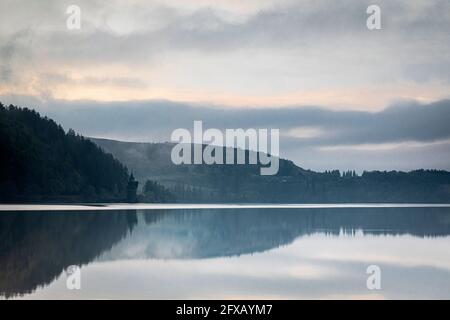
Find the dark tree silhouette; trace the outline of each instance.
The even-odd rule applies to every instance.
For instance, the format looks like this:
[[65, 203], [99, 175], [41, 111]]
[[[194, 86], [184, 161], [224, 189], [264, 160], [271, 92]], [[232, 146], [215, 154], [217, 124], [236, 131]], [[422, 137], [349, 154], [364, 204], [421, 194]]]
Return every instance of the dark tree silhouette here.
[[127, 168], [111, 155], [106, 153], [91, 141], [77, 134], [71, 128], [67, 133], [57, 124], [52, 120], [42, 116], [34, 110], [12, 106], [6, 107], [0, 104], [0, 146], [1, 150], [0, 183], [0, 201], [4, 202], [59, 201], [121, 201], [125, 200], [128, 177]]

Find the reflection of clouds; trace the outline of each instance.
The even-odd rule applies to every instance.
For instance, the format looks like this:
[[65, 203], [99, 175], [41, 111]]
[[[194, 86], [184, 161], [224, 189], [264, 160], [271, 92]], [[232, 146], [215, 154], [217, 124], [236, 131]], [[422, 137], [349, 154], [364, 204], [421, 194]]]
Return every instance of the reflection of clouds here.
[[[174, 211], [142, 210], [138, 212], [138, 223], [129, 237], [116, 244], [111, 250], [102, 254], [101, 260], [140, 259], [194, 259], [236, 256], [276, 250], [287, 259], [306, 257], [310, 259], [337, 259], [351, 260], [355, 257], [360, 260], [370, 260], [370, 254], [375, 253], [378, 260], [386, 256], [384, 261], [388, 263], [390, 257], [401, 257], [404, 247], [409, 247], [410, 241], [419, 243], [411, 250], [418, 250], [417, 256], [422, 257], [420, 250], [431, 255], [430, 260], [435, 261], [433, 251], [426, 248], [431, 244], [435, 244], [434, 250], [444, 250], [449, 235], [448, 212], [447, 208], [392, 208], [390, 204], [378, 205], [387, 207], [370, 208], [371, 204], [358, 204], [356, 208], [344, 208], [348, 205], [329, 204], [330, 208], [325, 205], [312, 205], [315, 209], [238, 209], [210, 209], [215, 206], [203, 205], [205, 210], [188, 210]], [[367, 247], [374, 248], [391, 242], [395, 243], [389, 250], [366, 252]], [[436, 267], [448, 268], [448, 260], [443, 256]], [[301, 245], [289, 245], [293, 243], [309, 244], [301, 250]], [[348, 247], [349, 255], [334, 254], [344, 252]], [[402, 263], [406, 263], [410, 260], [401, 259]], [[340, 245], [336, 250], [328, 250]], [[333, 242], [337, 235], [338, 242]], [[315, 244], [316, 237], [319, 241]]]
[[149, 224], [141, 223], [133, 229], [131, 236], [117, 244], [110, 250], [101, 256], [99, 260], [141, 259], [165, 259], [188, 258], [193, 256], [195, 252], [197, 241], [193, 235], [188, 233], [187, 229], [182, 225], [177, 224], [172, 222], [164, 225], [154, 224]]
[[333, 294], [325, 296], [324, 299], [333, 300], [339, 300], [343, 299], [352, 300], [383, 300], [387, 298], [380, 293], [370, 293], [365, 294], [357, 294], [353, 295], [337, 294]]
[[296, 240], [292, 246], [288, 246], [280, 249], [281, 254], [300, 258], [323, 261], [327, 260], [332, 261], [350, 261], [366, 263], [370, 263], [373, 261], [384, 264], [390, 264], [402, 267], [426, 267], [439, 268], [450, 272], [450, 251], [449, 246], [450, 236], [433, 238], [430, 237], [420, 238], [409, 235], [362, 235], [358, 233], [354, 235], [326, 236], [320, 234], [308, 235]]
[[[37, 298], [54, 295], [58, 292], [58, 297], [83, 298], [117, 298], [121, 297], [134, 298], [185, 298], [189, 299], [204, 298], [218, 299], [225, 298], [254, 299], [291, 298], [358, 299], [404, 298], [450, 298], [450, 284], [449, 237], [435, 238], [416, 238], [408, 235], [400, 236], [327, 236], [321, 233], [300, 238], [288, 246], [261, 253], [230, 258], [219, 258], [195, 260], [124, 260], [96, 262], [82, 268], [84, 290], [77, 292], [60, 291], [62, 278], [43, 290], [39, 290], [30, 297]], [[366, 287], [366, 269], [368, 264], [378, 264], [382, 270], [382, 291], [368, 291]]]
[[[128, 235], [82, 269], [83, 289], [79, 292], [67, 292], [64, 276], [28, 296], [34, 298], [54, 297], [63, 298], [200, 298], [218, 299], [234, 297], [260, 299], [274, 298], [375, 298], [450, 298], [450, 262], [448, 208], [366, 209], [328, 209], [278, 211], [266, 210], [228, 210], [138, 211], [136, 224]], [[382, 291], [368, 291], [366, 285], [367, 275], [366, 270], [369, 265], [379, 265], [382, 273]]]

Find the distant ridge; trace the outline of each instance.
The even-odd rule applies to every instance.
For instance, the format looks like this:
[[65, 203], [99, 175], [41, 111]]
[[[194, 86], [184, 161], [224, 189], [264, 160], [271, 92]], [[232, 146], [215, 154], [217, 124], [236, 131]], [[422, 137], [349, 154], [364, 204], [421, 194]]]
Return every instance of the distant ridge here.
[[340, 172], [336, 170], [319, 173], [296, 166], [292, 161], [280, 159], [280, 170], [276, 176], [259, 176], [259, 165], [174, 165], [171, 161], [170, 155], [173, 143], [146, 143], [124, 142], [114, 140], [89, 138], [107, 152], [112, 154], [134, 172], [137, 179], [143, 181], [147, 179], [155, 180], [165, 186], [176, 195], [178, 202], [223, 203], [235, 202], [240, 203], [345, 203], [367, 202], [392, 203], [450, 203], [450, 173], [442, 170], [418, 170], [407, 172], [391, 171], [387, 172], [373, 171], [358, 175], [353, 172]]

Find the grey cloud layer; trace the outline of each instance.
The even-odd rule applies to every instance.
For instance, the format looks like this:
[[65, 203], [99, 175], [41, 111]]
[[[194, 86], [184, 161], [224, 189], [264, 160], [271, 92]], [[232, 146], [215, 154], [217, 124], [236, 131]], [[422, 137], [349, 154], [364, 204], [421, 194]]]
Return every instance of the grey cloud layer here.
[[[195, 92], [199, 89], [232, 97], [236, 95], [264, 97], [266, 93], [280, 96], [311, 91], [327, 94], [327, 89], [352, 96], [378, 86], [397, 95], [397, 89], [408, 89], [411, 81], [427, 85], [402, 94], [409, 97], [439, 100], [450, 82], [450, 0], [380, 0], [383, 31], [369, 32], [366, 27], [366, 8], [373, 0], [275, 0], [269, 5], [260, 6], [254, 2], [255, 7], [244, 14], [231, 10], [225, 12], [218, 2], [211, 1], [209, 5], [192, 5], [191, 10], [181, 10], [177, 5], [184, 5], [187, 1], [131, 1], [75, 1], [82, 9], [82, 31], [67, 31], [65, 9], [73, 1], [41, 0], [1, 0], [0, 5], [0, 87], [5, 84], [18, 84], [25, 88], [32, 86], [37, 95], [51, 97], [53, 88], [65, 83], [70, 98], [70, 89], [79, 87], [95, 89], [102, 86], [117, 89], [140, 89], [141, 95], [154, 87], [158, 97], [158, 86], [165, 92]], [[172, 129], [182, 127], [191, 128], [193, 120], [204, 120], [206, 127], [230, 128], [267, 127], [280, 128], [284, 134], [298, 127], [317, 127], [322, 135], [301, 139], [285, 135], [282, 142], [288, 150], [308, 149], [311, 167], [327, 157], [317, 151], [323, 146], [394, 143], [412, 141], [428, 144], [440, 141], [427, 149], [437, 153], [433, 159], [417, 152], [413, 155], [419, 165], [445, 166], [433, 160], [449, 158], [449, 146], [442, 141], [450, 139], [450, 101], [441, 101], [427, 105], [408, 103], [394, 106], [377, 113], [349, 111], [339, 112], [317, 107], [250, 109], [211, 108], [164, 101], [102, 103], [96, 102], [34, 101], [32, 97], [4, 97], [3, 101], [14, 100], [20, 105], [34, 106], [63, 124], [65, 128], [71, 127], [86, 135], [139, 141], [168, 140]], [[356, 164], [358, 159], [351, 160], [338, 155], [329, 159]], [[373, 155], [365, 154], [363, 161], [374, 159]], [[404, 156], [412, 156], [410, 150]]]
[[[443, 169], [450, 170], [450, 144], [450, 99], [424, 105], [413, 102], [407, 102], [393, 106], [377, 113], [354, 111], [339, 112], [316, 107], [256, 109], [226, 109], [196, 106], [187, 104], [164, 101], [101, 103], [96, 102], [38, 101], [31, 97], [2, 96], [0, 101], [17, 103], [35, 108], [62, 124], [65, 129], [72, 128], [85, 135], [122, 140], [152, 142], [169, 140], [172, 130], [178, 128], [186, 128], [192, 131], [194, 120], [204, 120], [204, 128], [279, 128], [282, 134], [280, 142], [281, 155], [306, 168], [318, 170], [338, 169], [343, 170], [354, 169], [358, 171], [377, 169], [382, 170], [411, 170], [419, 168]], [[293, 128], [320, 128], [321, 135], [309, 138], [297, 138], [289, 134]], [[357, 149], [355, 145], [363, 146], [368, 144], [383, 147], [372, 149]], [[324, 149], [324, 147], [344, 146], [344, 149]], [[393, 147], [384, 148], [384, 144], [394, 144]]]
[[[69, 36], [65, 30], [56, 29], [54, 33], [49, 34], [48, 41], [61, 44], [64, 54], [70, 56], [70, 53], [95, 57], [99, 47], [103, 58], [110, 56], [117, 57], [127, 54], [138, 54], [133, 50], [122, 50], [128, 48], [143, 49], [145, 54], [154, 53], [162, 49], [172, 48], [176, 49], [217, 50], [238, 49], [249, 46], [284, 46], [288, 45], [315, 46], [318, 42], [331, 40], [336, 37], [346, 40], [349, 36], [353, 41], [378, 40], [366, 28], [366, 9], [372, 1], [299, 1], [289, 6], [276, 7], [259, 12], [245, 20], [233, 23], [222, 19], [212, 8], [200, 9], [188, 15], [172, 14], [165, 25], [156, 30], [147, 30], [145, 26], [125, 35], [120, 35], [105, 29], [95, 29], [91, 32], [77, 34]], [[415, 1], [379, 1], [382, 11], [384, 30], [381, 36], [391, 44], [402, 39], [408, 41], [426, 42], [431, 35], [433, 39], [446, 40], [450, 29], [450, 2], [443, 0], [436, 0], [430, 5], [424, 6], [419, 13], [413, 10]], [[441, 45], [449, 45], [444, 40]]]
[[256, 109], [205, 107], [165, 101], [129, 102], [116, 102], [112, 103], [51, 101], [40, 108], [42, 112], [59, 121], [67, 128], [71, 127], [85, 134], [106, 137], [111, 135], [137, 139], [141, 141], [169, 140], [171, 131], [177, 128], [192, 128], [194, 120], [203, 120], [205, 128], [279, 128], [282, 134], [288, 134], [290, 130], [298, 128], [318, 128], [321, 133], [318, 137], [300, 138], [290, 137], [300, 143], [318, 146], [324, 146], [389, 143], [410, 141], [431, 142], [450, 139], [450, 100], [445, 100], [424, 105], [413, 102], [403, 102], [376, 113], [357, 111], [334, 111], [317, 107], [272, 108]]
[[19, 65], [24, 62], [32, 54], [29, 50], [31, 37], [30, 39], [31, 30], [25, 29], [15, 33], [11, 36], [4, 42], [0, 42], [0, 83], [10, 83], [16, 81], [21, 76], [17, 71]]
[[[110, 16], [120, 14], [122, 7], [116, 2], [101, 6], [98, 2], [78, 1], [83, 13], [85, 27], [84, 31], [72, 33], [65, 29], [64, 3], [56, 1], [40, 1], [40, 6], [18, 1], [6, 2], [0, 13], [0, 18], [6, 21], [0, 36], [0, 43], [12, 44], [11, 40], [18, 31], [32, 28], [36, 30], [31, 50], [42, 58], [61, 63], [117, 63], [137, 64], [151, 61], [155, 57], [169, 51], [177, 52], [181, 50], [216, 51], [241, 50], [247, 48], [269, 48], [279, 50], [305, 50], [323, 59], [336, 59], [338, 54], [342, 51], [358, 60], [358, 55], [365, 56], [369, 64], [377, 61], [381, 64], [394, 60], [399, 64], [399, 76], [420, 82], [434, 80], [449, 82], [448, 73], [441, 71], [450, 69], [450, 59], [443, 53], [450, 50], [448, 35], [450, 31], [450, 1], [438, 0], [432, 2], [399, 0], [395, 1], [381, 0], [376, 2], [382, 9], [383, 30], [377, 33], [370, 33], [366, 28], [366, 9], [373, 1], [350, 0], [346, 1], [305, 0], [301, 1], [289, 1], [284, 4], [258, 10], [243, 19], [224, 19], [220, 11], [209, 7], [200, 7], [192, 12], [186, 13], [179, 12], [176, 8], [158, 4], [129, 6], [129, 20], [134, 15], [141, 18], [128, 23], [134, 26], [129, 32], [120, 35], [108, 26]], [[153, 19], [161, 20], [157, 27], [150, 28]], [[14, 71], [2, 67], [4, 76]], [[16, 16], [24, 19], [11, 19]], [[30, 10], [33, 14], [24, 14]]]

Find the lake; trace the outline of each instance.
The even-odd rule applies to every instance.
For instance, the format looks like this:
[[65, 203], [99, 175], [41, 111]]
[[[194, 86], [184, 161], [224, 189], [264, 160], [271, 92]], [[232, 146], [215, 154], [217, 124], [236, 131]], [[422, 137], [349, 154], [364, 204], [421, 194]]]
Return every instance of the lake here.
[[450, 299], [450, 205], [270, 205], [137, 205], [61, 206], [0, 206], [0, 297], [23, 299], [294, 299]]

